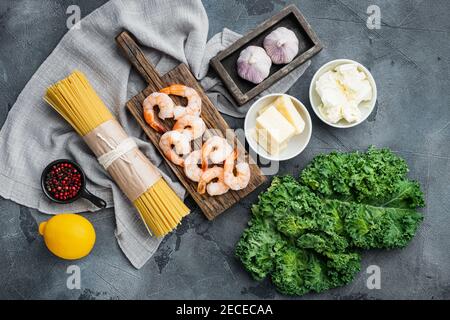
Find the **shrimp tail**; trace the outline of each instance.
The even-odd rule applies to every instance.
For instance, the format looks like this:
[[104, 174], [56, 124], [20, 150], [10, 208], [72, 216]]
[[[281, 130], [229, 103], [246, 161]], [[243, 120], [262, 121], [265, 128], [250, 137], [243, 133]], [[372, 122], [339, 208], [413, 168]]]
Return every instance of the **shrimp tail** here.
[[197, 190], [199, 194], [205, 194], [206, 190], [206, 185], [207, 185], [205, 181], [201, 180], [200, 180], [198, 184]]
[[204, 155], [202, 155], [201, 161], [201, 165], [202, 171], [204, 171], [208, 170], [209, 163], [208, 162], [208, 157]]
[[184, 94], [186, 88], [188, 88], [184, 85], [180, 84], [173, 84], [169, 86], [160, 90], [161, 93], [164, 93], [169, 95], [171, 94], [176, 95], [180, 95]]
[[208, 168], [208, 156], [205, 151], [205, 144], [204, 144], [201, 149], [201, 168], [203, 172], [207, 170]]
[[171, 90], [172, 91], [170, 86], [165, 88], [164, 88], [160, 90], [160, 93], [171, 94]]
[[153, 119], [153, 117], [149, 117], [144, 111], [144, 117], [146, 121], [153, 129], [159, 133], [163, 134], [163, 133], [167, 132], [167, 129], [166, 129], [158, 122]]
[[156, 131], [159, 133], [163, 134], [164, 133], [168, 131], [160, 124], [156, 122], [155, 122], [153, 123], [152, 123], [151, 127]]

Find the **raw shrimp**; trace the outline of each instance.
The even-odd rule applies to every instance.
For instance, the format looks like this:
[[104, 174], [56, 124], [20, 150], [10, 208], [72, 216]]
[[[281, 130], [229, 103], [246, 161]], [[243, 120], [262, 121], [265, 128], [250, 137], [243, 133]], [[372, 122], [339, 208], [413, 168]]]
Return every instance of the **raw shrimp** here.
[[163, 134], [160, 140], [159, 145], [167, 159], [171, 161], [175, 164], [179, 166], [184, 166], [184, 160], [182, 156], [189, 154], [191, 151], [191, 146], [189, 138], [181, 133], [176, 131], [170, 131]]
[[155, 107], [158, 106], [160, 111], [159, 116], [161, 119], [172, 118], [174, 117], [174, 111], [175, 105], [172, 99], [166, 94], [155, 92], [146, 98], [143, 103], [144, 111], [144, 117], [146, 121], [152, 128], [161, 133], [166, 132], [166, 129], [157, 121], [156, 116]]
[[[224, 183], [233, 190], [241, 190], [247, 187], [249, 183], [251, 175], [250, 170], [249, 164], [245, 162], [238, 162], [235, 167], [235, 162], [238, 157], [238, 153], [237, 148], [234, 152], [229, 155], [225, 161], [224, 166]], [[234, 170], [236, 167], [236, 176]]]
[[173, 130], [178, 131], [184, 134], [190, 138], [190, 140], [194, 140], [202, 136], [206, 130], [206, 126], [204, 122], [200, 117], [189, 115], [185, 115], [178, 120], [174, 125]]
[[213, 136], [204, 143], [202, 147], [202, 167], [203, 171], [207, 170], [208, 166], [208, 159], [212, 161], [215, 164], [222, 163], [233, 151], [233, 149], [227, 141], [227, 140], [218, 136]]
[[176, 106], [174, 109], [174, 117], [176, 121], [183, 116], [187, 114], [200, 117], [201, 111], [202, 101], [200, 96], [195, 89], [186, 86], [181, 84], [174, 84], [159, 91], [162, 93], [183, 97], [187, 99], [188, 103], [186, 107], [180, 106]]
[[[203, 173], [198, 184], [198, 192], [203, 195], [207, 191], [209, 195], [213, 196], [220, 195], [224, 194], [229, 191], [229, 187], [224, 183], [224, 169], [220, 167], [216, 166], [209, 169], [203, 172]], [[218, 180], [214, 182], [210, 182], [216, 179]]]
[[196, 150], [192, 152], [186, 157], [186, 158], [184, 162], [184, 171], [186, 176], [191, 180], [195, 182], [199, 182], [203, 172], [199, 166], [201, 162], [201, 150]]

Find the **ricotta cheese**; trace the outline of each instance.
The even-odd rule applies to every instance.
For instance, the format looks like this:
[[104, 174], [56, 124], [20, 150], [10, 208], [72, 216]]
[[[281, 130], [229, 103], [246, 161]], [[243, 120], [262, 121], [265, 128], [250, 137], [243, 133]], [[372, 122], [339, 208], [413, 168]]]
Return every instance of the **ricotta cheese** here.
[[370, 101], [373, 96], [373, 89], [368, 79], [366, 74], [358, 69], [358, 65], [354, 64], [342, 64], [334, 69], [323, 74], [316, 82], [316, 90], [322, 100], [322, 104], [319, 109], [324, 118], [331, 123], [336, 123], [343, 119], [350, 123], [359, 121], [361, 118], [361, 111], [359, 108], [360, 103], [364, 101]]

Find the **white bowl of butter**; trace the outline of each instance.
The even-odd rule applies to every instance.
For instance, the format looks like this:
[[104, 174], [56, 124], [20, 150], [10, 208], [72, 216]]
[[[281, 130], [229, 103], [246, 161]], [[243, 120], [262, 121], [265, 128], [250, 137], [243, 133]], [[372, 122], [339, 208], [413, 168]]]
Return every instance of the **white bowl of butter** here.
[[246, 115], [244, 128], [245, 130], [245, 135], [251, 149], [259, 155], [266, 159], [274, 161], [282, 161], [291, 159], [300, 154], [306, 147], [310, 140], [312, 132], [312, 125], [310, 115], [306, 108], [298, 99], [286, 94], [269, 94], [256, 101], [250, 108]]
[[359, 63], [355, 61], [347, 59], [338, 59], [330, 62], [321, 67], [314, 76], [311, 83], [309, 92], [311, 105], [315, 113], [322, 121], [331, 126], [338, 128], [350, 128], [360, 124], [367, 119], [372, 112], [376, 104], [377, 98], [377, 89], [375, 81], [369, 70]]

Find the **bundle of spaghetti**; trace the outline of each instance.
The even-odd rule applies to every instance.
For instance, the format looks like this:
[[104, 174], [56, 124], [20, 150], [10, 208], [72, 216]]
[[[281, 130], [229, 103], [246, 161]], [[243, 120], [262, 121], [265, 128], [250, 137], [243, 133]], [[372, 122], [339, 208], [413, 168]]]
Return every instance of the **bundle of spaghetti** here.
[[80, 71], [76, 71], [67, 78], [62, 80], [49, 88], [44, 99], [81, 135], [101, 163], [121, 189], [133, 203], [144, 222], [149, 232], [159, 237], [167, 234], [177, 227], [181, 222], [182, 218], [189, 214], [189, 209], [170, 187], [161, 175], [157, 168], [142, 153], [132, 139], [128, 137], [123, 129], [92, 87], [84, 75]]

